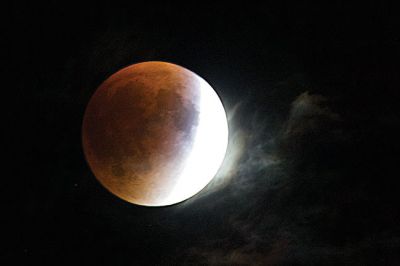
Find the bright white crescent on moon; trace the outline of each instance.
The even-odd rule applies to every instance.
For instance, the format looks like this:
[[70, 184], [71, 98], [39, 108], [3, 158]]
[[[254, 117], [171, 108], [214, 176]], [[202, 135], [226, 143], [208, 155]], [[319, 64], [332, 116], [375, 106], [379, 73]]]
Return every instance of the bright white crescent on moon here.
[[206, 81], [194, 73], [180, 66], [164, 62], [145, 62], [130, 66], [119, 71], [102, 83], [90, 100], [85, 112], [82, 130], [82, 139], [85, 156], [92, 171], [103, 186], [118, 197], [134, 204], [149, 206], [166, 206], [186, 200], [200, 191], [210, 182], [217, 172], [224, 158], [228, 142], [228, 126], [225, 110], [218, 95]]

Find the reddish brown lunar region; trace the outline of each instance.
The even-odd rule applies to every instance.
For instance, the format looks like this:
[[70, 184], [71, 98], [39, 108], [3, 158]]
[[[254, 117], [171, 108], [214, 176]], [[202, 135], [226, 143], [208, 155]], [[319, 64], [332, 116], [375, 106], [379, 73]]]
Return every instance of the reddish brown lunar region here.
[[117, 196], [129, 202], [141, 205], [154, 206], [159, 206], [162, 199], [167, 198], [177, 181], [174, 177], [184, 168], [185, 160], [189, 153], [194, 142], [194, 137], [199, 118], [199, 103], [200, 99], [199, 78], [196, 74], [182, 67], [173, 64], [162, 62], [144, 62], [127, 67], [114, 74], [102, 83], [90, 100], [83, 119], [82, 138], [85, 156], [93, 173], [103, 186]]

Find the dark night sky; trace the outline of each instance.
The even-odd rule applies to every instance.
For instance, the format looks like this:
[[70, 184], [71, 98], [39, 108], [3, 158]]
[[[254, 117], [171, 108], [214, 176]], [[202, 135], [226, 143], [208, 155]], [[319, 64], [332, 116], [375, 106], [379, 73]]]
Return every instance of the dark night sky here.
[[[2, 70], [10, 81], [4, 89], [14, 97], [3, 98], [8, 137], [5, 154], [11, 159], [11, 175], [5, 178], [5, 230], [12, 235], [2, 256], [14, 264], [32, 265], [36, 263], [58, 265], [400, 265], [400, 233], [399, 128], [400, 42], [398, 14], [394, 7], [367, 3], [357, 6], [336, 3], [312, 5], [279, 3], [231, 6], [202, 4], [177, 6], [167, 5], [77, 5], [55, 2], [45, 5], [16, 3], [5, 8], [3, 42], [6, 46]], [[226, 169], [202, 193], [181, 204], [163, 208], [146, 208], [127, 203], [110, 194], [96, 181], [84, 159], [80, 135], [83, 112], [92, 93], [109, 75], [130, 64], [151, 60], [169, 61], [184, 66], [204, 77], [220, 95], [229, 115], [230, 143]]]

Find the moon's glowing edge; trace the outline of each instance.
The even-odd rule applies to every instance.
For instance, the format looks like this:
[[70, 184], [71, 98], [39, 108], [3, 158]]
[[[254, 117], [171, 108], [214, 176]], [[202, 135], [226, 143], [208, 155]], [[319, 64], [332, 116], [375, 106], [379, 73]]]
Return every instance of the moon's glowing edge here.
[[212, 87], [203, 79], [197, 75], [200, 87], [200, 100], [199, 121], [195, 135], [194, 142], [190, 154], [187, 159], [184, 167], [179, 176], [178, 181], [167, 198], [163, 199], [159, 204], [151, 206], [165, 206], [175, 204], [185, 200], [195, 195], [203, 189], [214, 177], [217, 173], [224, 159], [228, 143], [228, 126], [226, 112], [219, 97]]

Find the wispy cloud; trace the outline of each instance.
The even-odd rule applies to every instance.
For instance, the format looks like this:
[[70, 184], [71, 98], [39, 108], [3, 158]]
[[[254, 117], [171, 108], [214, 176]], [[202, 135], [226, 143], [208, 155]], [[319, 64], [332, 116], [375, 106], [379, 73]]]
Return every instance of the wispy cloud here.
[[[227, 204], [237, 204], [236, 209], [228, 214], [226, 225], [234, 235], [222, 238], [207, 239], [190, 248], [185, 252], [188, 263], [193, 259], [202, 261], [206, 265], [273, 265], [280, 264], [292, 259], [288, 254], [289, 250], [297, 259], [302, 256], [294, 252], [297, 246], [304, 244], [308, 239], [303, 239], [305, 232], [301, 224], [301, 215], [313, 215], [311, 211], [291, 206], [289, 197], [294, 186], [293, 161], [301, 159], [295, 154], [298, 150], [307, 148], [314, 140], [308, 138], [311, 134], [321, 141], [322, 136], [332, 136], [332, 132], [339, 135], [338, 127], [331, 125], [341, 121], [340, 116], [329, 108], [328, 99], [322, 96], [303, 92], [291, 104], [287, 119], [274, 128], [275, 134], [268, 134], [269, 126], [267, 116], [259, 116], [247, 117], [244, 123], [239, 123], [247, 113], [243, 111], [247, 103], [236, 104], [228, 113], [230, 128], [230, 140], [229, 147], [225, 161], [218, 175], [208, 187], [196, 198], [186, 203], [186, 208], [200, 200], [203, 204], [203, 208], [207, 208], [207, 198], [223, 201]], [[292, 221], [287, 217], [299, 218]], [[288, 215], [284, 215], [285, 212], [292, 212]], [[318, 212], [318, 208], [311, 210]]]

